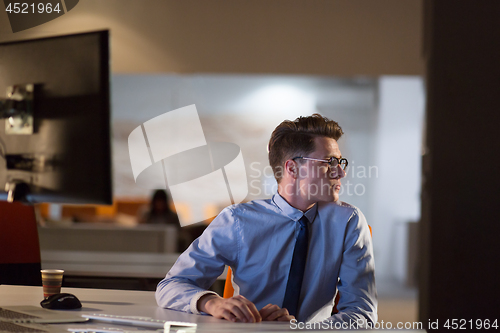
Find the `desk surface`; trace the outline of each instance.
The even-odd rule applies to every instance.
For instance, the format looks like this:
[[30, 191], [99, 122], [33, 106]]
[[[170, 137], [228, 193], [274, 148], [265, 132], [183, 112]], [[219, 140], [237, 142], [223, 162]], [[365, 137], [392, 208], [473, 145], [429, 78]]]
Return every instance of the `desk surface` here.
[[[67, 293], [71, 293], [77, 296], [82, 304], [82, 309], [76, 310], [85, 313], [102, 313], [127, 316], [142, 316], [165, 320], [172, 320], [194, 322], [220, 322], [221, 320], [208, 316], [200, 316], [177, 311], [169, 310], [158, 307], [154, 296], [154, 292], [112, 290], [77, 288], [67, 288], [63, 287], [60, 292]], [[43, 292], [41, 287], [23, 286], [14, 286], [0, 285], [0, 306], [15, 305], [27, 305], [40, 306], [40, 302], [43, 298]]]
[[[209, 316], [195, 315], [177, 311], [159, 308], [155, 303], [154, 292], [138, 291], [105, 290], [99, 289], [68, 288], [63, 287], [61, 292], [72, 293], [79, 298], [83, 307], [79, 310], [72, 310], [82, 313], [102, 313], [115, 315], [148, 317], [163, 320], [191, 322], [198, 324], [197, 332], [202, 333], [268, 332], [298, 331], [296, 329], [292, 329], [288, 323], [267, 322], [250, 324], [240, 323], [233, 323]], [[43, 298], [42, 287], [14, 286], [0, 285], [0, 306], [29, 305], [38, 306]], [[67, 324], [49, 325], [60, 329], [89, 327], [121, 327], [119, 326], [92, 322], [85, 324]], [[125, 330], [134, 330], [130, 326], [120, 326]], [[384, 330], [363, 331], [366, 332], [387, 332]], [[404, 332], [426, 332], [424, 331], [409, 331]], [[328, 330], [321, 330], [322, 333]], [[315, 332], [310, 330], [306, 332]]]

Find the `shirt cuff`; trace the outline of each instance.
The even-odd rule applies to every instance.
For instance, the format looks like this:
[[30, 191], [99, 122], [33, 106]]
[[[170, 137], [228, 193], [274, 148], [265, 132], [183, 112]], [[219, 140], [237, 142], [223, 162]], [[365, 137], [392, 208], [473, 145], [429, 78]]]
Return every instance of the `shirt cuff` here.
[[204, 314], [204, 313], [199, 311], [197, 307], [197, 302], [198, 304], [199, 299], [205, 295], [209, 294], [213, 294], [218, 295], [216, 292], [210, 291], [202, 291], [195, 294], [195, 296], [191, 299], [190, 306], [190, 311], [194, 314]]

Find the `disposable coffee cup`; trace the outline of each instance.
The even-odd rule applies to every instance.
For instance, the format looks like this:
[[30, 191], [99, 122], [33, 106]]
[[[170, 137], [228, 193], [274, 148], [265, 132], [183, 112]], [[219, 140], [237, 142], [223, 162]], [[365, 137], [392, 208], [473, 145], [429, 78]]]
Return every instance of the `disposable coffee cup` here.
[[61, 292], [61, 288], [64, 270], [50, 269], [41, 270], [43, 290], [44, 296], [46, 298], [55, 294], [59, 294]]

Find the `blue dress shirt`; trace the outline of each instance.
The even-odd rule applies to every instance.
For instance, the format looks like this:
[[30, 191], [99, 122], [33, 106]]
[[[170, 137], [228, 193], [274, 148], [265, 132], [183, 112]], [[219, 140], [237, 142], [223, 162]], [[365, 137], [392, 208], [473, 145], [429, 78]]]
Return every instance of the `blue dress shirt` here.
[[[269, 303], [276, 304], [281, 307], [284, 298], [295, 242], [300, 226], [298, 220], [305, 214], [309, 221], [309, 246], [305, 271], [300, 297], [297, 321], [312, 321], [331, 320], [335, 322], [366, 320], [373, 323], [377, 321], [377, 310], [373, 250], [370, 233], [365, 217], [358, 208], [342, 202], [330, 203], [318, 203], [305, 213], [289, 205], [278, 193], [271, 199], [254, 201], [227, 207], [214, 219], [204, 232], [178, 259], [166, 276], [157, 286], [156, 299], [159, 306], [198, 314], [197, 301], [204, 295], [212, 292], [205, 290], [212, 285], [227, 265], [232, 268], [235, 293], [243, 295], [260, 309]], [[330, 317], [337, 287], [341, 295], [337, 308], [340, 312]]]

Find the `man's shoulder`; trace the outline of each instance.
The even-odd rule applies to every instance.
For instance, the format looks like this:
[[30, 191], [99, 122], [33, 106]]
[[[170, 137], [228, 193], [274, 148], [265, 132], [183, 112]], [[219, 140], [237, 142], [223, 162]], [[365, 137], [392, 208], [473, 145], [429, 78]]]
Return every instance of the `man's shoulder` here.
[[242, 203], [234, 204], [226, 207], [220, 212], [219, 216], [231, 216], [233, 217], [257, 214], [275, 213], [277, 211], [277, 207], [273, 204], [272, 199], [260, 199], [258, 200], [254, 200]]
[[318, 202], [318, 214], [326, 219], [332, 220], [335, 222], [347, 222], [355, 218], [365, 219], [364, 215], [359, 208], [351, 204], [345, 202], [339, 201], [334, 202]]
[[318, 213], [321, 221], [325, 222], [327, 223], [322, 223], [322, 227], [326, 230], [334, 230], [341, 233], [342, 230], [351, 230], [351, 232], [355, 230], [368, 230], [368, 225], [365, 216], [358, 207], [345, 202], [337, 201], [338, 202], [319, 203], [318, 208]]
[[318, 211], [325, 212], [344, 214], [359, 214], [360, 212], [359, 208], [351, 204], [338, 200], [339, 201], [331, 202], [319, 202], [318, 205]]
[[256, 213], [263, 214], [270, 213], [274, 213], [278, 211], [276, 205], [273, 204], [272, 199], [257, 199], [259, 200], [254, 200], [242, 203], [234, 204], [225, 208], [225, 210], [233, 215], [249, 214]]

